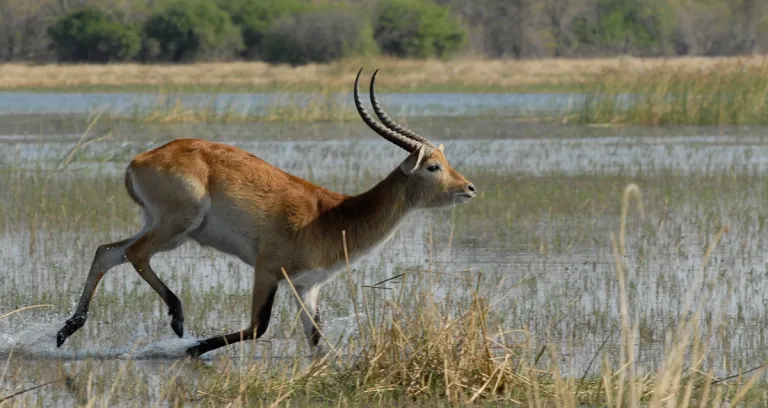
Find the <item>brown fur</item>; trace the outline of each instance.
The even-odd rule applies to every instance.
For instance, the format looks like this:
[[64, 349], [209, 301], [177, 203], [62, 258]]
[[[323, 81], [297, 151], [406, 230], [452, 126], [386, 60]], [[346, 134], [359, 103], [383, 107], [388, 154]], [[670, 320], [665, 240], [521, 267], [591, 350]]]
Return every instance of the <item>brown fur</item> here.
[[[369, 191], [353, 196], [330, 191], [286, 172], [239, 148], [197, 139], [178, 139], [158, 148], [137, 155], [126, 169], [133, 174], [162, 179], [164, 174], [182, 175], [202, 189], [191, 194], [223, 195], [231, 198], [240, 209], [250, 214], [258, 225], [259, 253], [287, 254], [283, 256], [269, 256], [260, 267], [265, 269], [278, 280], [282, 278], [281, 268], [285, 268], [289, 275], [311, 269], [329, 267], [344, 260], [341, 231], [345, 231], [349, 255], [355, 257], [388, 235], [407, 212], [418, 207], [439, 206], [445, 193], [464, 192], [469, 182], [449, 166], [442, 152], [436, 150], [422, 161], [421, 168], [436, 161], [443, 166], [446, 176], [437, 183], [413, 182], [398, 169]], [[183, 199], [174, 200], [174, 193], [159, 182], [152, 185], [158, 188], [157, 196], [183, 204]]]

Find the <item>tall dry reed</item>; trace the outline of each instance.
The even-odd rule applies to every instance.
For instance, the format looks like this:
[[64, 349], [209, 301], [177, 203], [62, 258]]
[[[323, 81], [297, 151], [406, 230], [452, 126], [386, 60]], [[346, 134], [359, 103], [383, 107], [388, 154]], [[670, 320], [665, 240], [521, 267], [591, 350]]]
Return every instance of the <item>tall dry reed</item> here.
[[583, 123], [610, 123], [664, 125], [743, 125], [768, 123], [768, 65], [750, 63], [750, 59], [737, 64], [722, 63], [703, 67], [667, 66], [655, 67], [646, 71], [618, 71], [606, 73], [600, 82], [589, 89], [584, 103], [576, 109], [578, 120]]

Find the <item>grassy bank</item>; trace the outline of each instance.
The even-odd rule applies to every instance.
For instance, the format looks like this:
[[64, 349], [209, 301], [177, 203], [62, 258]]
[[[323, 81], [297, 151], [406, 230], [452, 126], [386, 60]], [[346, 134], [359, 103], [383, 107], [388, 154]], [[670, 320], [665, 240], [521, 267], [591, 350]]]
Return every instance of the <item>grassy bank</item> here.
[[[294, 67], [270, 65], [258, 62], [207, 63], [183, 65], [149, 65], [127, 64], [101, 65], [34, 65], [12, 64], [0, 65], [0, 90], [58, 91], [71, 92], [111, 91], [151, 92], [161, 94], [155, 109], [135, 113], [131, 119], [150, 123], [211, 122], [222, 123], [260, 121], [301, 122], [358, 120], [351, 103], [334, 98], [338, 93], [349, 94], [357, 69], [363, 65], [369, 75], [376, 68], [381, 69], [380, 92], [578, 92], [586, 95], [586, 100], [573, 103], [561, 111], [538, 119], [581, 123], [661, 125], [669, 124], [688, 125], [768, 124], [768, 59], [764, 57], [727, 58], [643, 59], [634, 58], [588, 59], [498, 60], [464, 59], [447, 61], [429, 60], [422, 61], [385, 58], [352, 59], [330, 64]], [[284, 101], [257, 112], [242, 106], [184, 106], [171, 92], [266, 92], [283, 95]], [[292, 101], [295, 92], [309, 92], [310, 100]], [[491, 114], [505, 115], [503, 111]]]
[[197, 91], [236, 92], [349, 91], [356, 72], [362, 65], [369, 74], [375, 69], [381, 69], [380, 89], [392, 92], [444, 91], [471, 92], [508, 92], [529, 90], [556, 91], [589, 89], [603, 82], [607, 74], [615, 85], [623, 86], [623, 78], [645, 77], [652, 80], [651, 74], [661, 71], [695, 76], [705, 72], [747, 72], [759, 75], [768, 72], [766, 57], [732, 58], [699, 58], [648, 59], [632, 58], [509, 60], [459, 59], [446, 61], [434, 60], [411, 60], [377, 57], [350, 59], [328, 64], [313, 64], [295, 67], [254, 62], [207, 63], [170, 65], [113, 64], [103, 65], [37, 65], [13, 63], [0, 65], [0, 90], [114, 91]]

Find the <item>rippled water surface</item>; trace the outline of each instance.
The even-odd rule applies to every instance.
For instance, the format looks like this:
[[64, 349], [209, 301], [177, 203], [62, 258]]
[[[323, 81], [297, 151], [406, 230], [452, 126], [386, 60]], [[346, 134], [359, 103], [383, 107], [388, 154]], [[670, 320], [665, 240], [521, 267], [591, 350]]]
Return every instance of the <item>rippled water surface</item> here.
[[[366, 291], [370, 314], [404, 288], [427, 292], [459, 310], [475, 288], [492, 306], [492, 323], [507, 331], [528, 327], [539, 344], [557, 344], [565, 374], [578, 376], [599, 371], [601, 352], [617, 357], [620, 333], [617, 276], [609, 235], [618, 231], [621, 189], [634, 181], [643, 192], [644, 220], [631, 211], [627, 228], [627, 277], [632, 318], [638, 324], [636, 344], [641, 370], [655, 370], [662, 356], [664, 335], [677, 324], [687, 289], [693, 287], [707, 246], [723, 224], [730, 228], [713, 253], [694, 301], [723, 333], [709, 345], [721, 359], [717, 374], [725, 375], [765, 360], [768, 280], [764, 202], [768, 193], [764, 182], [768, 166], [768, 139], [761, 128], [605, 128], [517, 123], [510, 120], [468, 117], [461, 119], [422, 118], [410, 123], [436, 142], [445, 143], [447, 157], [481, 192], [475, 201], [453, 209], [414, 215], [387, 245], [353, 267], [351, 276], [358, 291]], [[177, 137], [200, 137], [235, 144], [294, 174], [348, 194], [371, 188], [406, 156], [357, 124], [267, 125], [193, 125], [165, 126], [101, 124], [97, 132], [111, 132], [111, 138], [74, 149], [85, 126], [83, 120], [9, 116], [0, 121], [0, 314], [13, 313], [0, 319], [0, 353], [8, 363], [0, 373], [0, 396], [80, 371], [114, 386], [123, 403], [139, 405], [161, 401], [161, 385], [175, 377], [193, 378], [202, 368], [176, 358], [196, 339], [245, 327], [250, 317], [251, 269], [239, 260], [190, 243], [152, 259], [155, 271], [183, 300], [187, 332], [182, 340], [171, 332], [165, 304], [126, 264], [106, 274], [94, 298], [87, 324], [57, 350], [54, 335], [73, 310], [97, 245], [129, 236], [141, 227], [138, 211], [123, 190], [121, 172], [133, 155]], [[228, 354], [240, 359], [287, 359], [308, 352], [288, 287], [280, 287], [269, 330], [262, 339], [210, 353], [205, 362]], [[340, 345], [358, 327], [354, 304], [363, 305], [362, 296], [352, 297], [347, 276], [337, 276], [320, 293], [327, 337]], [[79, 404], [84, 380], [74, 384], [57, 383], [23, 395], [30, 403], [69, 405]], [[400, 274], [404, 275], [376, 289], [366, 287]], [[119, 381], [142, 385], [127, 390]]]

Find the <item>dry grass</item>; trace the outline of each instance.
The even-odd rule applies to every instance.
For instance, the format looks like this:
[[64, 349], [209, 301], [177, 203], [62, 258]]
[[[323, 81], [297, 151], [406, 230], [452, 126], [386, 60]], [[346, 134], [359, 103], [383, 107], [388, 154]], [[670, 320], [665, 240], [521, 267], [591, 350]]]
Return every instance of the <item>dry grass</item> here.
[[[631, 317], [631, 306], [627, 291], [633, 271], [628, 267], [624, 244], [625, 224], [634, 197], [642, 218], [643, 206], [639, 187], [632, 183], [626, 186], [621, 198], [622, 209], [617, 234], [611, 233], [619, 293], [616, 303], [621, 315], [621, 360], [612, 362], [603, 356], [603, 367], [599, 377], [590, 379], [561, 376], [559, 349], [555, 344], [535, 344], [526, 327], [510, 330], [498, 325], [494, 303], [474, 293], [458, 313], [451, 313], [446, 307], [447, 299], [437, 300], [429, 290], [418, 293], [402, 293], [382, 311], [382, 323], [358, 320], [360, 349], [353, 352], [359, 358], [334, 360], [332, 353], [304, 368], [291, 367], [266, 380], [264, 367], [255, 367], [241, 376], [225, 379], [212, 377], [200, 392], [212, 403], [231, 403], [235, 405], [274, 405], [299, 401], [326, 406], [399, 406], [405, 404], [416, 406], [544, 406], [575, 407], [581, 405], [619, 407], [704, 406], [737, 405], [749, 398], [750, 389], [766, 368], [760, 369], [747, 380], [741, 378], [735, 387], [722, 382], [713, 383], [711, 356], [708, 352], [710, 337], [701, 335], [701, 329], [710, 330], [695, 306], [707, 298], [698, 289], [707, 285], [705, 271], [710, 257], [728, 228], [723, 226], [712, 239], [703, 256], [703, 262], [686, 293], [681, 318], [674, 332], [667, 333], [664, 358], [655, 374], [637, 372], [635, 367], [637, 324]], [[403, 303], [414, 302], [418, 313], [407, 313]]]
[[[381, 310], [378, 324], [363, 316], [355, 322], [360, 332], [345, 348], [346, 356], [327, 355], [310, 363], [262, 360], [247, 364], [243, 372], [233, 368], [233, 361], [225, 356], [209, 365], [197, 362], [179, 362], [198, 366], [197, 381], [171, 372], [164, 384], [159, 384], [161, 397], [170, 405], [241, 406], [515, 406], [548, 407], [605, 406], [610, 407], [713, 406], [732, 406], [751, 401], [750, 389], [765, 369], [752, 374], [749, 379], [740, 378], [733, 384], [713, 381], [709, 334], [702, 336], [701, 329], [715, 334], [718, 328], [711, 327], [695, 307], [707, 301], [698, 290], [707, 285], [704, 268], [727, 228], [723, 227], [712, 239], [705, 253], [701, 268], [692, 279], [676, 330], [667, 334], [664, 359], [655, 374], [638, 373], [635, 367], [637, 324], [631, 317], [631, 304], [627, 293], [634, 271], [628, 267], [624, 244], [626, 220], [634, 197], [642, 216], [640, 191], [636, 184], [629, 184], [621, 197], [621, 213], [616, 234], [611, 234], [619, 292], [615, 301], [621, 316], [621, 361], [609, 361], [604, 356], [602, 371], [594, 378], [562, 376], [557, 344], [536, 344], [525, 327], [513, 330], [499, 326], [497, 305], [475, 293], [457, 310], [447, 306], [453, 299], [436, 299], [428, 286], [412, 292], [402, 285], [400, 293]], [[67, 379], [67, 390], [85, 406], [109, 405], [112, 401], [128, 404], [119, 397], [122, 388], [130, 389], [141, 379], [128, 377], [129, 370], [123, 369], [112, 379], [97, 378], [91, 373], [72, 372], [58, 378]], [[14, 393], [7, 406], [16, 406]]]
[[335, 90], [348, 90], [357, 70], [362, 66], [370, 73], [377, 68], [382, 70], [381, 88], [402, 91], [429, 90], [478, 90], [499, 91], [503, 90], [572, 88], [601, 81], [604, 75], [623, 74], [642, 76], [659, 69], [688, 72], [692, 75], [715, 71], [719, 72], [749, 70], [768, 74], [767, 57], [761, 57], [644, 59], [638, 58], [507, 60], [461, 59], [447, 61], [431, 60], [405, 60], [390, 58], [356, 58], [328, 64], [314, 64], [298, 67], [268, 64], [260, 62], [230, 62], [171, 65], [114, 64], [106, 65], [61, 65], [55, 64], [37, 65], [14, 63], [0, 65], [0, 89], [120, 89], [135, 88], [156, 90], [160, 88], [170, 89], [252, 91]]
[[749, 59], [740, 64], [730, 64], [722, 63], [711, 66], [689, 67], [683, 65], [654, 67], [644, 71], [619, 71], [606, 74], [600, 84], [590, 88], [586, 101], [578, 110], [578, 120], [584, 123], [610, 123], [659, 125], [676, 124], [684, 125], [763, 124], [768, 123], [768, 67], [757, 60]]

